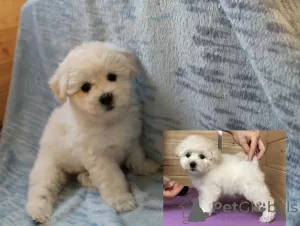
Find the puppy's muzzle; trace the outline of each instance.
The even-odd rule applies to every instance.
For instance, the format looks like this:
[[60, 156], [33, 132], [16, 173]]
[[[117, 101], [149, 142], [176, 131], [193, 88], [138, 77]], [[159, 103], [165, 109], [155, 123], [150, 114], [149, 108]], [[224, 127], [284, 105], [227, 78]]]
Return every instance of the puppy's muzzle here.
[[191, 170], [195, 170], [195, 169], [197, 165], [194, 161], [190, 163], [190, 166]]
[[111, 110], [115, 107], [113, 106], [114, 100], [114, 98], [112, 93], [105, 93], [101, 95], [99, 99], [99, 102], [104, 106], [107, 111]]

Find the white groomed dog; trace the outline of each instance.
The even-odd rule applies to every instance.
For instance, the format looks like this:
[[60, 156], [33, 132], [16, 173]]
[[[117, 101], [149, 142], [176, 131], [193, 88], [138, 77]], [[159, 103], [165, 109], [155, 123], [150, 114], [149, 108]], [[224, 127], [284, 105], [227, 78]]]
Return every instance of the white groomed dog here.
[[129, 51], [119, 48], [112, 44], [99, 42], [81, 44], [69, 53], [50, 80], [49, 84], [55, 95], [62, 105], [54, 110], [48, 121], [40, 141], [40, 149], [29, 179], [28, 201], [26, 207], [28, 213], [34, 221], [42, 223], [50, 219], [53, 204], [59, 192], [66, 182], [68, 174], [77, 174], [79, 182], [86, 186], [97, 188], [100, 192], [101, 198], [114, 208], [118, 213], [133, 210], [136, 206], [135, 200], [129, 189], [125, 176], [119, 166], [123, 164], [137, 175], [148, 175], [157, 171], [160, 166], [146, 157], [139, 141], [141, 126], [139, 107], [134, 97], [131, 80], [138, 72], [134, 55]]
[[247, 156], [243, 153], [239, 153], [234, 155], [226, 154], [222, 154], [221, 152], [212, 141], [197, 135], [190, 135], [179, 144], [176, 149], [176, 153], [179, 157], [181, 166], [188, 174], [192, 183], [199, 193], [199, 205], [203, 212], [209, 213], [211, 215], [213, 211], [213, 203], [219, 200], [219, 197], [228, 195], [233, 196], [238, 195], [242, 195], [255, 205], [262, 205], [265, 209], [259, 220], [263, 222], [271, 222], [275, 217], [275, 211], [267, 207], [271, 206], [275, 207], [274, 200], [270, 194], [269, 190], [264, 181], [264, 175], [260, 169], [256, 157], [254, 157], [253, 161], [247, 161]]

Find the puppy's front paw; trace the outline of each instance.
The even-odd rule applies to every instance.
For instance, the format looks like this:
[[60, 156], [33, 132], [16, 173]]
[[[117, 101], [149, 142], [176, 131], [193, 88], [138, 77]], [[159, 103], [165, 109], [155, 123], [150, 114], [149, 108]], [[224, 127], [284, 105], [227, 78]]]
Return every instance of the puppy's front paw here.
[[34, 202], [28, 202], [26, 206], [26, 209], [28, 214], [32, 219], [34, 221], [37, 223], [43, 223], [49, 221], [51, 217], [52, 211], [52, 205], [45, 200], [37, 200]]
[[160, 165], [152, 160], [147, 158], [143, 161], [145, 162], [140, 163], [138, 166], [132, 167], [132, 171], [134, 174], [144, 176], [154, 174], [160, 167]]
[[118, 213], [131, 211], [132, 210], [136, 208], [136, 202], [132, 194], [128, 193], [123, 194], [123, 195], [112, 198], [105, 199], [107, 203], [115, 209]]

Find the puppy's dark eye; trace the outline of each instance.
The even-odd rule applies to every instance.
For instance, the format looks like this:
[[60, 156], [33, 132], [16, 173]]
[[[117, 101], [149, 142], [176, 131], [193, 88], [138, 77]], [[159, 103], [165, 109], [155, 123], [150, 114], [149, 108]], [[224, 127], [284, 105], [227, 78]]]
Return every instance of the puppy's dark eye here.
[[198, 156], [202, 159], [203, 159], [206, 157], [202, 154]]
[[107, 79], [112, 82], [116, 81], [117, 77], [115, 74], [111, 73], [110, 72], [107, 76]]
[[85, 83], [81, 86], [81, 90], [86, 93], [90, 91], [91, 87], [91, 84], [87, 82]]
[[186, 157], [189, 158], [191, 156], [190, 153], [186, 153]]

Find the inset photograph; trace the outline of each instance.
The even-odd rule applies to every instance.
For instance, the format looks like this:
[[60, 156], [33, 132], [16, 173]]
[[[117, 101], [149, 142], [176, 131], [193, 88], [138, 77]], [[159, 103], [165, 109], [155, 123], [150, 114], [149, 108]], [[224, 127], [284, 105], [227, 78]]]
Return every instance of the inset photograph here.
[[259, 131], [255, 130], [229, 131], [190, 131], [165, 131], [164, 138], [163, 172], [164, 186], [163, 191], [164, 201], [163, 226], [177, 226], [189, 224], [213, 226], [217, 225], [230, 226], [236, 225], [253, 226], [268, 223], [273, 226], [286, 226], [285, 216], [286, 212], [286, 131]]

